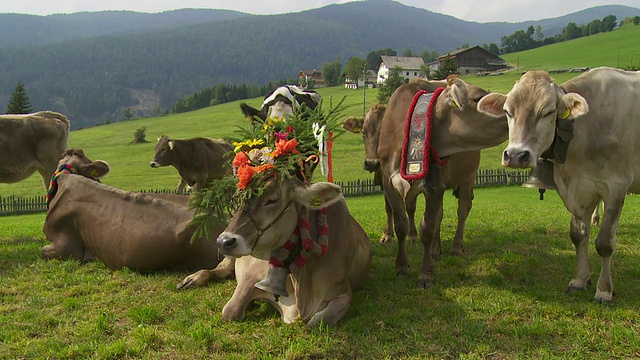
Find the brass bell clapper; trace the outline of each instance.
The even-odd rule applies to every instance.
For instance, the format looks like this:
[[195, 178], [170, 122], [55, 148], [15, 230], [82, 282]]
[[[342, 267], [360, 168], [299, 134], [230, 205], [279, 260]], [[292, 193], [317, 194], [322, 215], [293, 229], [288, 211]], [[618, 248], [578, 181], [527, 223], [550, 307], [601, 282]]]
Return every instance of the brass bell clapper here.
[[264, 279], [255, 284], [255, 288], [256, 287], [260, 289], [274, 294], [275, 301], [277, 302], [280, 296], [288, 297], [289, 295], [286, 289], [286, 282], [289, 272], [288, 268], [284, 267], [278, 267], [270, 266], [267, 274]]
[[544, 159], [539, 159], [536, 167], [532, 169], [529, 177], [522, 185], [523, 187], [532, 188], [538, 188], [540, 195], [540, 200], [544, 199], [545, 190], [558, 190], [554, 180], [553, 164], [551, 161]]

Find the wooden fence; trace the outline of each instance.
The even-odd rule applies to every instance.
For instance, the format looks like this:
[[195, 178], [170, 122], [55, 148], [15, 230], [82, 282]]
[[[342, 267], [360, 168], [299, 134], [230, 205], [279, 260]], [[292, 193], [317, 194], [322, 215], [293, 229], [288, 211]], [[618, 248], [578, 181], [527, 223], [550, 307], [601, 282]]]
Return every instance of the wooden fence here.
[[[475, 182], [474, 187], [490, 187], [520, 185], [528, 178], [530, 171], [508, 171], [505, 169], [489, 169], [487, 170], [479, 170]], [[27, 198], [14, 196], [0, 197], [0, 216], [6, 216], [44, 212], [46, 211], [46, 195]], [[369, 179], [335, 183], [342, 187], [343, 192], [346, 197], [358, 196], [362, 196], [382, 193], [380, 186], [373, 184], [373, 180]], [[153, 189], [139, 191], [146, 193], [175, 193], [175, 191], [170, 189]]]

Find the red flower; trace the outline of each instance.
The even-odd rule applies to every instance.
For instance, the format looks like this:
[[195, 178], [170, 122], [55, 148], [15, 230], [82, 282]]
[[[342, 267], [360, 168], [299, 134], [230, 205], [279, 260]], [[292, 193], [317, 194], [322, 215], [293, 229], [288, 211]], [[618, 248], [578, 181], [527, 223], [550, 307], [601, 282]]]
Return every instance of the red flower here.
[[236, 153], [236, 154], [232, 163], [233, 167], [237, 168], [245, 165], [249, 163], [249, 159], [245, 153], [241, 151], [241, 152]]
[[297, 154], [301, 153], [295, 148], [299, 145], [295, 138], [287, 141], [285, 140], [278, 140], [275, 145], [277, 149], [273, 153], [274, 158], [282, 155]]
[[260, 173], [264, 171], [275, 167], [271, 164], [266, 164], [259, 166], [250, 166], [246, 164], [239, 167], [237, 172], [238, 182], [237, 187], [242, 190], [245, 190], [247, 186], [253, 177], [256, 173]]

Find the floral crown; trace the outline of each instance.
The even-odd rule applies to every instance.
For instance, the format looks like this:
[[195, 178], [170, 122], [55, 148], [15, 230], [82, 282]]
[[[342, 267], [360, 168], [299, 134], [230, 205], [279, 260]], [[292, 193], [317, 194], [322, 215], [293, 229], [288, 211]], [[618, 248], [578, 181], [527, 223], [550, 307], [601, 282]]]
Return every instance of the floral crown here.
[[218, 219], [224, 214], [228, 214], [250, 199], [263, 193], [265, 184], [264, 179], [271, 178], [281, 181], [298, 176], [305, 181], [309, 181], [316, 166], [327, 156], [325, 144], [330, 135], [334, 139], [343, 132], [341, 124], [343, 99], [334, 106], [331, 100], [328, 113], [322, 113], [322, 102], [314, 110], [304, 105], [294, 109], [293, 115], [287, 115], [283, 118], [272, 117], [265, 120], [256, 117], [249, 126], [237, 128], [238, 137], [230, 139], [235, 147], [232, 160], [233, 174], [216, 181], [195, 196], [190, 207], [197, 209], [193, 224], [202, 225], [194, 236], [201, 234], [201, 229], [207, 233], [206, 225], [213, 217]]

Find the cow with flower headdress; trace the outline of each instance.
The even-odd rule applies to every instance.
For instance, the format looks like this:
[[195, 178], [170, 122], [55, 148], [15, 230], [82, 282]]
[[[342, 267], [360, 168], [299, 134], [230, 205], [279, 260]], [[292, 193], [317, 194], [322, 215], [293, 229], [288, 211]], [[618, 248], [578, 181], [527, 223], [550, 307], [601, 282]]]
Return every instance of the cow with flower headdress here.
[[[329, 115], [303, 120], [295, 116], [285, 122], [272, 119], [254, 125], [244, 133], [246, 140], [237, 142], [233, 161], [234, 175], [216, 183], [202, 194], [200, 204], [220, 204], [227, 191], [216, 189], [232, 186], [235, 192], [232, 205], [233, 213], [228, 225], [216, 241], [220, 252], [225, 255], [235, 257], [235, 269], [237, 284], [234, 294], [223, 310], [222, 315], [225, 320], [239, 320], [244, 318], [247, 307], [252, 300], [263, 299], [273, 304], [287, 323], [301, 320], [309, 326], [321, 324], [334, 325], [346, 314], [352, 299], [352, 291], [362, 286], [370, 273], [372, 252], [370, 239], [362, 228], [350, 214], [340, 186], [327, 182], [310, 183], [310, 172], [319, 154], [314, 128], [320, 126], [326, 131], [332, 131], [340, 126], [338, 113], [330, 111]], [[198, 209], [200, 213], [208, 211], [204, 205]]]

